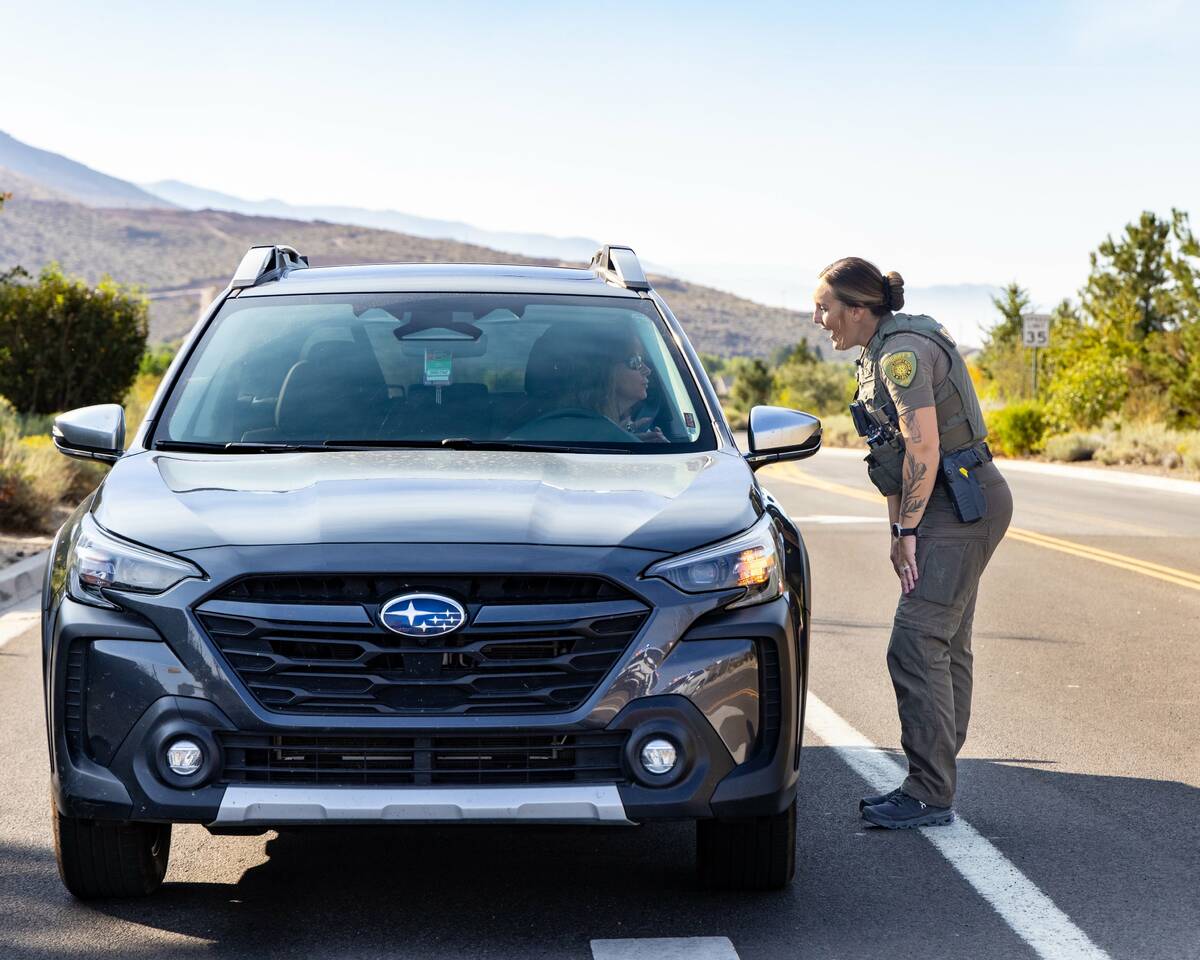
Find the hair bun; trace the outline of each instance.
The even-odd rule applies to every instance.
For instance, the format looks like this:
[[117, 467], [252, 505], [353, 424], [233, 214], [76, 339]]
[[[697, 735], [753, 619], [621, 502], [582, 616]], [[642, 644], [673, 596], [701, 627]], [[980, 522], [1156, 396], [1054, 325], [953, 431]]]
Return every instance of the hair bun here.
[[897, 271], [890, 271], [884, 275], [883, 279], [887, 289], [886, 305], [890, 310], [897, 311], [903, 308], [905, 300], [904, 295], [904, 282], [902, 277]]

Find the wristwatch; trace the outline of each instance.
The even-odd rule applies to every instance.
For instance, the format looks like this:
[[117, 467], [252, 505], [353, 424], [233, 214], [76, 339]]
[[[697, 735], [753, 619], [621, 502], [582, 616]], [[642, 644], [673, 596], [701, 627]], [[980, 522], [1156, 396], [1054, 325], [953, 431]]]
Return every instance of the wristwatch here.
[[899, 523], [893, 521], [891, 528], [893, 538], [897, 538], [907, 536], [916, 536], [919, 528], [913, 527], [907, 528], [901, 527]]

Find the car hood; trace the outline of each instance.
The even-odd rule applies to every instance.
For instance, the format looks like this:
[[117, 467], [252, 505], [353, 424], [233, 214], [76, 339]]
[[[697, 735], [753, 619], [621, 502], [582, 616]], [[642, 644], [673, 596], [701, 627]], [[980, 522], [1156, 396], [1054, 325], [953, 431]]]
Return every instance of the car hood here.
[[215, 546], [332, 543], [498, 543], [627, 547], [674, 553], [731, 535], [749, 527], [757, 518], [752, 474], [742, 457], [724, 452], [665, 455], [616, 455], [422, 449], [218, 455], [146, 452], [122, 457], [102, 485], [92, 508], [99, 524], [117, 535], [170, 553]]

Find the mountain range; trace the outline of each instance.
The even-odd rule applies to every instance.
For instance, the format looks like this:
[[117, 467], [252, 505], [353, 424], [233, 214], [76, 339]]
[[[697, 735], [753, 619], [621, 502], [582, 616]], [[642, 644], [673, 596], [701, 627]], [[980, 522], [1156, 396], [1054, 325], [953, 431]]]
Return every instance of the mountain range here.
[[[601, 244], [588, 238], [486, 230], [461, 222], [420, 217], [396, 211], [325, 205], [296, 205], [273, 199], [254, 201], [172, 180], [139, 185], [93, 169], [73, 159], [25, 144], [0, 130], [0, 188], [15, 194], [0, 217], [0, 271], [19, 264], [34, 271], [52, 260], [93, 282], [104, 275], [145, 286], [151, 295], [151, 340], [175, 341], [190, 328], [200, 307], [222, 288], [248, 244], [286, 241], [309, 255], [314, 265], [376, 261], [460, 261], [554, 263], [586, 262]], [[703, 352], [763, 356], [803, 339], [829, 357], [829, 344], [811, 322], [811, 312], [764, 305], [751, 299], [675, 276], [663, 267], [647, 264], [696, 346]], [[979, 331], [991, 323], [993, 285], [966, 284], [908, 290], [911, 307], [943, 318], [963, 343], [980, 342]], [[696, 268], [695, 274], [766, 298], [805, 273], [784, 264], [748, 269], [735, 266]]]
[[[0, 132], [0, 188], [13, 194], [0, 216], [0, 272], [19, 264], [32, 272], [53, 261], [66, 271], [94, 283], [104, 276], [144, 286], [151, 299], [151, 342], [179, 340], [193, 325], [198, 313], [225, 284], [248, 245], [266, 242], [288, 243], [309, 256], [313, 266], [367, 262], [510, 262], [548, 265], [586, 261], [600, 244], [581, 238], [554, 238], [531, 234], [531, 249], [552, 241], [570, 245], [566, 255], [537, 256], [508, 252], [455, 238], [420, 235], [415, 230], [435, 231], [441, 222], [408, 217], [409, 232], [312, 218], [318, 212], [330, 216], [372, 213], [341, 208], [292, 207], [274, 200], [255, 204], [177, 184], [172, 197], [163, 197], [61, 155], [31, 147]], [[766, 306], [722, 291], [661, 274], [652, 278], [686, 328], [697, 349], [714, 354], [766, 356], [777, 349], [804, 340], [829, 353], [807, 313]], [[230, 203], [248, 203], [251, 212], [187, 208], [198, 203]], [[404, 214], [377, 211], [381, 223], [401, 224]], [[447, 229], [474, 227], [446, 222]]]
[[463, 222], [426, 218], [391, 210], [374, 210], [350, 206], [296, 205], [275, 199], [254, 201], [172, 180], [141, 185], [145, 192], [166, 201], [171, 205], [193, 210], [207, 209], [222, 210], [257, 216], [308, 221], [319, 220], [393, 231], [435, 239], [449, 239], [511, 253], [567, 261], [588, 260], [600, 245], [596, 240], [579, 237], [555, 237], [542, 234], [484, 230]]
[[[86, 205], [100, 207], [149, 208], [175, 206], [131, 183], [99, 172], [64, 156], [30, 146], [0, 130], [0, 167], [12, 172], [25, 181], [38, 185], [56, 197], [71, 199]], [[11, 183], [4, 189], [13, 190]], [[5, 177], [7, 183], [13, 178]]]

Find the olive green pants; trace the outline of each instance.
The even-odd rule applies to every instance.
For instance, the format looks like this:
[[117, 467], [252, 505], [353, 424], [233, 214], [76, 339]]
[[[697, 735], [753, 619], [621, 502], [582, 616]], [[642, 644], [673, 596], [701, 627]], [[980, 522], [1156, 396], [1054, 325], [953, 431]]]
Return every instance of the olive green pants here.
[[931, 805], [947, 807], [953, 804], [956, 787], [956, 758], [966, 738], [971, 709], [972, 667], [971, 631], [980, 577], [1009, 525], [1013, 503], [1007, 483], [993, 463], [976, 468], [988, 504], [984, 518], [972, 523], [960, 523], [940, 481], [935, 487], [918, 528], [917, 547], [918, 581], [912, 593], [900, 597], [888, 650], [888, 667], [896, 694], [901, 725], [901, 743], [910, 770], [902, 787], [907, 794]]

